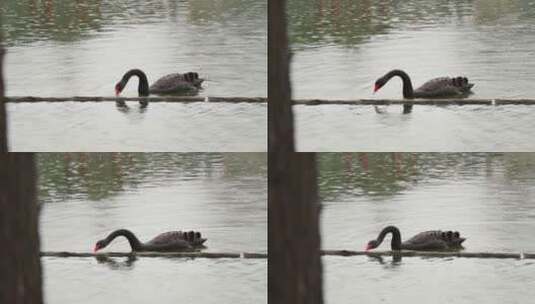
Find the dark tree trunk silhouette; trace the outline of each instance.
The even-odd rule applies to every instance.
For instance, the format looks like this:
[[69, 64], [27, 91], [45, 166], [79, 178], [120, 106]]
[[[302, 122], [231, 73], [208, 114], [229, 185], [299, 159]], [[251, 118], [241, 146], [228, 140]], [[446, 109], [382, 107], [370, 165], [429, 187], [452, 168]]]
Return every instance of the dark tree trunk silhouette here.
[[36, 197], [36, 174], [32, 154], [20, 153], [0, 153], [0, 242], [1, 246], [0, 255], [0, 303], [37, 304], [42, 303], [42, 294], [41, 271], [39, 252], [38, 217], [38, 209]]
[[268, 298], [270, 303], [322, 304], [322, 270], [320, 252], [319, 219], [319, 210], [316, 181], [315, 155], [311, 153], [270, 153], [269, 176], [268, 240], [269, 252], [268, 275]]
[[295, 152], [294, 141], [293, 117], [291, 105], [291, 92], [289, 76], [289, 57], [288, 44], [286, 30], [286, 22], [285, 9], [286, 1], [282, 0], [268, 1], [268, 99], [269, 105], [268, 109], [269, 149], [270, 152]]
[[269, 146], [268, 240], [269, 252], [268, 275], [268, 302], [275, 304], [323, 304], [322, 287], [322, 272], [320, 252], [319, 219], [319, 209], [317, 192], [315, 155], [311, 153], [295, 153], [293, 122], [289, 76], [289, 61], [285, 11], [285, 1], [274, 0], [268, 2], [268, 92], [269, 108], [268, 112]]
[[0, 38], [0, 153], [7, 152], [8, 147], [7, 138], [7, 120], [6, 107], [4, 97], [5, 91], [4, 87], [3, 68], [3, 61], [5, 52]]

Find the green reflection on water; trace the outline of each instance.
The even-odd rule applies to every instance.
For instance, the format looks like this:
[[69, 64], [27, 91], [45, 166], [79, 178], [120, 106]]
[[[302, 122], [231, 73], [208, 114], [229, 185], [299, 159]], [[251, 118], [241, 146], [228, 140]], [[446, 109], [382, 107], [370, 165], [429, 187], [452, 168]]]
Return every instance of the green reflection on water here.
[[65, 201], [77, 199], [102, 200], [121, 193], [127, 188], [138, 188], [147, 185], [164, 185], [171, 180], [201, 177], [226, 179], [250, 177], [259, 177], [264, 178], [267, 174], [266, 153], [261, 153], [38, 153], [37, 158], [37, 163], [39, 178], [39, 197], [42, 202]]
[[27, 1], [3, 1], [1, 9], [4, 36], [9, 46], [15, 41], [28, 42], [45, 39], [51, 39], [59, 41], [76, 41], [87, 35], [91, 31], [98, 31], [102, 26], [102, 17], [100, 9], [102, 1], [97, 0], [87, 1]]
[[499, 25], [504, 23], [517, 22], [520, 18], [529, 21], [535, 14], [535, 9], [530, 0], [518, 1], [501, 1], [497, 0], [487, 1], [407, 1], [391, 0], [387, 1], [319, 0], [308, 1], [302, 0], [288, 0], [288, 12], [290, 40], [294, 47], [311, 46], [329, 44], [345, 46], [358, 46], [372, 37], [419, 24], [427, 24], [431, 25], [457, 23], [472, 23], [476, 25]]
[[501, 177], [508, 183], [521, 182], [535, 178], [535, 153], [395, 153], [322, 153], [318, 155], [319, 169], [319, 182], [322, 199], [331, 201], [344, 195], [363, 196], [379, 199], [388, 199], [418, 185], [422, 181], [454, 179], [460, 175], [474, 176], [479, 175], [491, 178]]
[[210, 25], [214, 23], [224, 26], [228, 23], [240, 22], [248, 22], [243, 19], [255, 20], [259, 18], [265, 18], [265, 8], [260, 5], [258, 0], [225, 0], [215, 2], [211, 0], [185, 1], [161, 1], [157, 0], [120, 2], [96, 0], [82, 1], [48, 0], [44, 1], [22, 0], [10, 0], [0, 2], [0, 14], [3, 36], [9, 47], [17, 44], [48, 40], [63, 42], [73, 42], [90, 38], [99, 33], [113, 30], [113, 26], [159, 23], [172, 23], [178, 27], [182, 18], [192, 25]]

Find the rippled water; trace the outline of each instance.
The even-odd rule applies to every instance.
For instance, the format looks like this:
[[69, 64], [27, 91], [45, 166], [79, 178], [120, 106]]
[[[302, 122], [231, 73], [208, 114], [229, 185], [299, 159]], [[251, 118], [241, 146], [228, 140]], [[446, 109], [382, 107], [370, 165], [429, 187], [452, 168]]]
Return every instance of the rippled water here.
[[535, 116], [535, 107], [523, 105], [493, 106], [422, 106], [415, 108], [411, 115], [402, 115], [402, 106], [388, 106], [387, 113], [377, 115], [372, 106], [323, 105], [321, 106], [294, 106], [296, 113], [296, 132], [298, 149], [302, 151], [320, 151], [333, 152], [356, 151], [387, 151], [410, 152], [414, 151], [459, 152], [480, 152], [491, 151], [510, 152], [535, 151], [535, 143], [532, 139], [535, 135], [531, 126]]
[[532, 286], [535, 267], [534, 262], [505, 259], [438, 259], [404, 258], [398, 262], [393, 262], [391, 257], [380, 260], [363, 257], [342, 258], [338, 257], [323, 258], [325, 285], [325, 293], [326, 303], [346, 303], [351, 299], [357, 299], [363, 303], [507, 303], [530, 303], [535, 295], [535, 291], [527, 286]]
[[103, 302], [112, 304], [129, 303], [146, 303], [155, 301], [159, 303], [232, 303], [242, 304], [267, 302], [267, 259], [247, 260], [223, 259], [219, 260], [205, 259], [174, 259], [152, 258], [139, 259], [131, 262], [119, 258], [108, 261], [98, 262], [93, 259], [71, 259], [66, 263], [63, 259], [43, 258], [45, 278], [44, 285], [47, 301], [51, 303], [88, 303]]
[[[266, 96], [267, 78], [267, 6], [265, 1], [244, 0], [204, 1], [88, 1], [82, 2], [60, 1], [10, 1], [1, 3], [3, 31], [8, 53], [5, 59], [6, 95], [63, 96], [114, 96], [114, 85], [128, 69], [136, 67], [146, 71], [150, 83], [166, 74], [194, 70], [207, 79], [201, 96]], [[12, 140], [11, 149], [17, 151], [28, 150], [73, 151], [88, 150], [76, 140], [82, 133], [85, 138], [99, 138], [86, 143], [96, 150], [140, 150], [161, 151], [158, 147], [169, 145], [168, 151], [215, 151], [214, 146], [223, 146], [218, 151], [265, 151], [266, 107], [262, 105], [204, 104], [197, 103], [186, 106], [177, 104], [151, 105], [149, 113], [163, 112], [157, 116], [144, 115], [143, 119], [136, 119], [139, 113], [127, 115], [128, 124], [112, 105], [68, 103], [64, 105], [50, 104], [9, 105], [10, 138], [21, 138]], [[101, 130], [123, 129], [127, 124], [130, 130], [145, 128], [150, 134], [142, 136], [133, 132], [120, 134], [123, 139], [119, 142], [113, 134], [105, 134]], [[137, 80], [133, 79], [124, 91], [124, 96], [137, 96]], [[138, 146], [144, 141], [155, 141], [154, 146]], [[247, 130], [248, 138], [260, 138], [263, 140], [245, 140], [243, 129]], [[137, 112], [137, 104], [133, 102], [132, 112]], [[56, 138], [55, 133], [63, 133], [63, 139]], [[85, 126], [88, 118], [98, 117]], [[148, 121], [149, 128], [142, 124], [144, 120]], [[184, 130], [183, 125], [188, 125], [189, 130]], [[220, 130], [214, 137], [214, 129]], [[197, 144], [191, 148], [190, 141]]]
[[[320, 192], [323, 204], [321, 221], [322, 247], [326, 249], [363, 250], [369, 240], [374, 239], [385, 226], [397, 225], [404, 240], [421, 231], [437, 229], [460, 231], [467, 239], [464, 244], [466, 252], [535, 252], [535, 241], [532, 233], [535, 228], [535, 154], [525, 153], [487, 154], [435, 153], [346, 153], [342, 154], [319, 154]], [[488, 303], [501, 303], [506, 302], [525, 303], [535, 294], [525, 288], [535, 273], [535, 264], [530, 261], [509, 260], [404, 258], [398, 263], [392, 263], [392, 257], [385, 257], [383, 261], [366, 257], [336, 258], [324, 257], [327, 303], [345, 302], [356, 297], [367, 303], [391, 302], [395, 299], [402, 303], [426, 302], [441, 303], [472, 303], [477, 300]], [[389, 236], [379, 250], [389, 250]]]
[[81, 151], [93, 152], [104, 151], [170, 151], [236, 152], [251, 151], [267, 151], [267, 140], [266, 105], [241, 104], [173, 103], [154, 103], [143, 109], [138, 106], [136, 102], [132, 102], [126, 111], [119, 111], [113, 103], [69, 103], [8, 104], [8, 113], [10, 125], [9, 139], [12, 151], [55, 151], [59, 152], [70, 151], [74, 152]]
[[[535, 14], [535, 3], [531, 1], [379, 1], [313, 1], [291, 0], [289, 4], [290, 36], [292, 44], [292, 90], [295, 98], [349, 99], [368, 98], [401, 98], [401, 81], [395, 78], [377, 93], [372, 95], [372, 88], [376, 79], [392, 69], [399, 68], [409, 73], [416, 87], [433, 77], [465, 75], [475, 83], [473, 98], [535, 98], [535, 75], [531, 72], [535, 67], [535, 27], [532, 21]], [[411, 118], [401, 117], [401, 106], [388, 106], [386, 115], [377, 115], [371, 106], [318, 106], [312, 107], [296, 107], [299, 150], [342, 151], [346, 150], [443, 151], [456, 151], [459, 146], [471, 151], [505, 151], [516, 145], [521, 150], [533, 150], [535, 145], [526, 141], [526, 135], [533, 136], [534, 122], [517, 117], [532, 116], [534, 110], [530, 106], [478, 107], [479, 115], [473, 115], [473, 107], [415, 107]], [[433, 137], [448, 138], [449, 146], [434, 142]], [[463, 125], [462, 133], [457, 131], [458, 123]], [[401, 141], [394, 132], [403, 133]]]
[[[207, 239], [205, 252], [254, 252], [267, 253], [267, 176], [266, 154], [259, 153], [233, 154], [178, 154], [156, 153], [70, 154], [38, 154], [39, 188], [39, 199], [43, 204], [41, 212], [41, 251], [60, 251], [91, 252], [95, 242], [117, 229], [126, 228], [134, 232], [143, 242], [163, 232], [184, 229], [200, 230]], [[46, 299], [55, 303], [93, 303], [97, 297], [112, 303], [142, 303], [154, 296], [154, 289], [158, 288], [158, 298], [164, 303], [174, 303], [183, 297], [196, 303], [250, 303], [251, 299], [266, 302], [266, 288], [267, 260], [238, 260], [138, 258], [135, 262], [122, 258], [101, 261], [90, 258], [43, 258]], [[131, 251], [128, 243], [124, 238], [119, 238], [102, 251]], [[209, 289], [210, 293], [200, 292]]]

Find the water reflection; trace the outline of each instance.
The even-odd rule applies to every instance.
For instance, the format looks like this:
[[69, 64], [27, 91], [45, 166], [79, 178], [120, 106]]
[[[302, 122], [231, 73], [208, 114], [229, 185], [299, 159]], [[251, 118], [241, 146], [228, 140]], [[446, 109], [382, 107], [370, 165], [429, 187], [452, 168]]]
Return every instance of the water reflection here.
[[4, 37], [8, 43], [8, 47], [16, 42], [21, 43], [30, 43], [39, 40], [46, 40], [51, 39], [66, 42], [70, 42], [86, 38], [88, 38], [90, 32], [96, 32], [102, 30], [102, 16], [100, 8], [102, 1], [97, 1], [93, 0], [80, 2], [78, 1], [40, 1], [25, 0], [21, 1], [3, 1], [1, 9]]
[[377, 256], [371, 255], [369, 257], [370, 261], [375, 261], [384, 266], [386, 266], [383, 268], [387, 269], [400, 266], [402, 261], [402, 255], [398, 252], [393, 251], [393, 253], [391, 257], [386, 257], [386, 258], [380, 255], [375, 255]]
[[[138, 259], [135, 255], [131, 255], [123, 259], [114, 258], [108, 257], [104, 255], [96, 255], [95, 258], [99, 264], [101, 264], [105, 265], [111, 270], [131, 270], [134, 268], [134, 264]], [[121, 260], [123, 261], [118, 261]]]
[[[131, 109], [126, 103], [124, 100], [119, 100], [121, 101], [116, 101], [116, 109], [120, 112], [127, 114], [131, 111]], [[143, 113], [147, 111], [148, 107], [148, 101], [140, 101], [137, 109], [138, 113]]]

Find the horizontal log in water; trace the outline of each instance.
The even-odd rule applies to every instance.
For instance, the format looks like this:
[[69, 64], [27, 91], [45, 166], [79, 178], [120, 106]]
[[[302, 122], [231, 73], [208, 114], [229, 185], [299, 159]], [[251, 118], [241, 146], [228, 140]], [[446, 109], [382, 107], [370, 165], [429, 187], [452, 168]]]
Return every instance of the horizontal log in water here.
[[[150, 97], [129, 97], [97, 96], [50, 97], [23, 96], [15, 96], [11, 97], [5, 97], [5, 102], [16, 103], [55, 102], [124, 102], [129, 101], [164, 102], [190, 103], [195, 102], [230, 103], [266, 103], [268, 98], [260, 97], [211, 97], [189, 96], [172, 96]], [[343, 100], [309, 99], [297, 99], [292, 101], [296, 105], [400, 105], [404, 104], [425, 105], [535, 105], [535, 99], [416, 99], [412, 100], [394, 99], [365, 99]]]
[[491, 258], [502, 259], [506, 258], [517, 259], [535, 259], [535, 254], [531, 253], [506, 253], [484, 252], [468, 252], [460, 251], [456, 252], [434, 251], [383, 251], [360, 251], [338, 250], [323, 250], [321, 255], [328, 256], [360, 256], [358, 255], [367, 256], [392, 256], [396, 255], [406, 257], [436, 257], [440, 258], [449, 257], [474, 258]]
[[334, 100], [312, 99], [300, 99], [298, 100], [294, 100], [294, 104], [303, 105], [400, 105], [404, 104], [423, 105], [513, 105], [511, 104], [520, 105], [535, 105], [535, 99], [415, 99], [411, 100], [395, 99], [367, 99], [345, 100]]
[[13, 97], [5, 97], [5, 102], [16, 103], [54, 102], [115, 102], [138, 101], [142, 101], [151, 103], [158, 102], [174, 102], [183, 103], [200, 102], [223, 103], [263, 103], [267, 102], [267, 99], [262, 97], [211, 97], [189, 96], [173, 96], [151, 97], [135, 97], [91, 96], [56, 97], [19, 96]]
[[[339, 250], [322, 250], [321, 254], [324, 256], [369, 256], [373, 257], [384, 256], [421, 257], [429, 257], [444, 258], [448, 257], [471, 258], [519, 259], [535, 259], [535, 253], [508, 253], [486, 252], [466, 252], [462, 251], [456, 252], [432, 251], [411, 251], [407, 250], [397, 252], [393, 251], [361, 251]], [[262, 253], [228, 253], [206, 252], [105, 252], [101, 253], [79, 252], [67, 252], [63, 251], [57, 252], [49, 252], [40, 252], [41, 257], [96, 257], [100, 256], [105, 257], [158, 257], [181, 258], [234, 258], [257, 259], [264, 259], [268, 258], [268, 254]]]
[[48, 251], [46, 252], [41, 252], [39, 256], [46, 257], [95, 257], [99, 256], [110, 257], [164, 257], [187, 258], [234, 258], [257, 259], [266, 259], [268, 254], [260, 253], [248, 253], [244, 252], [240, 253], [228, 253], [206, 252], [108, 252], [96, 253], [84, 252]]

